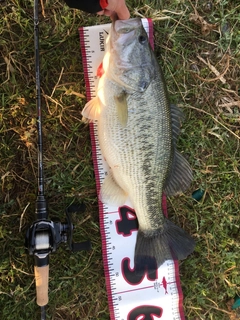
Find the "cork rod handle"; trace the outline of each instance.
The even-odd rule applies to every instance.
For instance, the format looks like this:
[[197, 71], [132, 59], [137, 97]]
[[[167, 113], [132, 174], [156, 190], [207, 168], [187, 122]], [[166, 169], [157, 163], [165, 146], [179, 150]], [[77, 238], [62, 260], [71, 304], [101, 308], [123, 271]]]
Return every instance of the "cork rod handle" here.
[[48, 304], [48, 289], [49, 271], [49, 264], [44, 266], [38, 267], [39, 266], [34, 266], [35, 279], [36, 287], [36, 301], [39, 306], [44, 306]]

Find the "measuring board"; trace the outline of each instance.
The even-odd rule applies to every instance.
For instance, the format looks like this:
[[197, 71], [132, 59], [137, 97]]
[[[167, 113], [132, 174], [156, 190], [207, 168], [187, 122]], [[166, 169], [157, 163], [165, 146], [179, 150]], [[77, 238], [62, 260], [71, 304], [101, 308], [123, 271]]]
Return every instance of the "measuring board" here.
[[[100, 226], [102, 241], [102, 247], [103, 259], [110, 314], [111, 320], [141, 320], [145, 319], [178, 320], [185, 320], [182, 303], [183, 299], [179, 276], [178, 262], [173, 260], [168, 260], [158, 269], [150, 275], [147, 270], [142, 274], [136, 274], [134, 267], [134, 251], [138, 226], [137, 219], [133, 208], [130, 202], [126, 202], [122, 207], [107, 206], [99, 200]], [[88, 101], [96, 95], [96, 90], [98, 83], [97, 70], [103, 59], [105, 51], [105, 42], [110, 29], [111, 24], [105, 24], [96, 26], [84, 27], [79, 28], [81, 50], [83, 63], [87, 97]], [[97, 121], [90, 123], [90, 129], [93, 159], [97, 190], [99, 195], [100, 187], [108, 170], [108, 166], [103, 157], [99, 146], [97, 130]], [[148, 34], [151, 45], [153, 46], [153, 27], [151, 19], [142, 19], [143, 24], [145, 29]], [[166, 197], [163, 197], [163, 209], [166, 216], [167, 214]]]

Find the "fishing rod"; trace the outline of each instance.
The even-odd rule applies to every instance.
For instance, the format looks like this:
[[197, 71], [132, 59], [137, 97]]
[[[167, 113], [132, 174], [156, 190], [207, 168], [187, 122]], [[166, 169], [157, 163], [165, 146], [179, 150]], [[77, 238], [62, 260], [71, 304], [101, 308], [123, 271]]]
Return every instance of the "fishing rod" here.
[[30, 255], [34, 255], [34, 269], [36, 288], [36, 302], [41, 308], [41, 320], [46, 320], [46, 306], [48, 303], [48, 291], [49, 269], [49, 254], [56, 251], [61, 242], [68, 243], [69, 247], [73, 252], [83, 250], [91, 250], [91, 245], [90, 241], [78, 243], [73, 242], [72, 238], [73, 234], [73, 225], [71, 219], [71, 213], [83, 211], [81, 205], [71, 205], [66, 210], [66, 220], [64, 223], [52, 221], [48, 219], [48, 214], [47, 201], [45, 196], [44, 187], [43, 150], [42, 121], [41, 94], [40, 71], [39, 36], [38, 0], [34, 0], [34, 37], [35, 59], [36, 98], [37, 116], [37, 131], [38, 143], [37, 141], [38, 175], [37, 179], [38, 189], [35, 205], [36, 220], [29, 228], [26, 233], [25, 246], [28, 250]]

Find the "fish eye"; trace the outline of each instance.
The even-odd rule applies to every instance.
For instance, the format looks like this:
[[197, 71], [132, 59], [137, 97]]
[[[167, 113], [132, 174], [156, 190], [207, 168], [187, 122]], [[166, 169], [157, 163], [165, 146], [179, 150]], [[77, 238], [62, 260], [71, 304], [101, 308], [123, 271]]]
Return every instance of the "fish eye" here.
[[143, 35], [140, 35], [138, 39], [139, 43], [142, 44], [146, 43], [147, 39], [147, 37]]
[[141, 81], [139, 85], [139, 88], [141, 92], [143, 92], [147, 89], [148, 85], [149, 84], [145, 81]]

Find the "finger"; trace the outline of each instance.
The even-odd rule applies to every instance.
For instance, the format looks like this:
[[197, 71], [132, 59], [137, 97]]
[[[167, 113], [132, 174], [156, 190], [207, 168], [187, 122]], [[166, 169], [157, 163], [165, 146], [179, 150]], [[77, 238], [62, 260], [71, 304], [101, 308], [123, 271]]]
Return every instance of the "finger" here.
[[113, 11], [111, 10], [105, 9], [104, 11], [104, 15], [106, 16], [110, 16], [109, 17], [113, 14]]
[[127, 7], [125, 6], [127, 5], [124, 5], [120, 7], [116, 12], [117, 15], [120, 20], [126, 20], [130, 18], [130, 13]]
[[106, 9], [105, 9], [102, 11], [97, 12], [98, 15], [103, 15], [111, 17], [114, 13], [113, 11]]
[[115, 13], [114, 11], [110, 17], [113, 22], [117, 20], [118, 20], [118, 16], [117, 16], [116, 12]]

